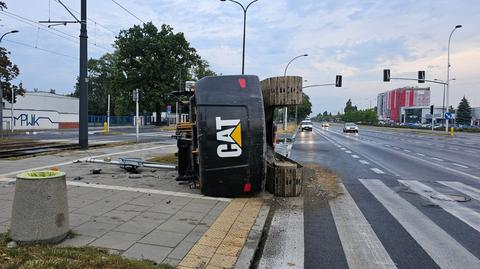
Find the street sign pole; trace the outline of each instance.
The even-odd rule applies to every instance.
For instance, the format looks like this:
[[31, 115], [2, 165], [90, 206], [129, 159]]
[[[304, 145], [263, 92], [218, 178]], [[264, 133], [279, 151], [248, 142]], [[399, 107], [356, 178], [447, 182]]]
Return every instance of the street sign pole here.
[[3, 138], [3, 92], [1, 82], [1, 74], [0, 77], [0, 138], [4, 139]]
[[107, 111], [108, 109], [107, 114], [107, 132], [109, 132], [110, 126], [110, 99], [111, 101], [110, 96], [111, 98], [110, 93], [108, 96]]
[[135, 120], [136, 128], [136, 142], [139, 143], [139, 126], [140, 122], [139, 113], [139, 91], [137, 88], [135, 91], [136, 110], [136, 122]]
[[13, 115], [14, 111], [14, 89], [12, 86], [11, 93], [11, 124], [10, 122], [11, 127], [11, 131], [13, 134], [14, 130], [14, 113]]

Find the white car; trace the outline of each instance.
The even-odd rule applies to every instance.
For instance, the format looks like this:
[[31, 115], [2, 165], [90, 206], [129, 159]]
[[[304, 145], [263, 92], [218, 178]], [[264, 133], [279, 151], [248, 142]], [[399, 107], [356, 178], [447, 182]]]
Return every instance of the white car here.
[[312, 131], [313, 129], [313, 125], [311, 121], [305, 120], [301, 122], [300, 127], [300, 128], [302, 132], [305, 131]]
[[323, 123], [322, 123], [321, 127], [329, 127], [329, 123], [325, 122]]
[[358, 126], [354, 123], [345, 123], [343, 128], [343, 132], [346, 133], [358, 133], [359, 131], [359, 130]]

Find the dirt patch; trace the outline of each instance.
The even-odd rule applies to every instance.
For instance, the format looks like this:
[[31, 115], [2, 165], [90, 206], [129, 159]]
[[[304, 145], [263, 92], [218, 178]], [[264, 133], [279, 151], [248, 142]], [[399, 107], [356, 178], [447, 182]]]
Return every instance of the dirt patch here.
[[151, 158], [146, 161], [151, 162], [162, 163], [171, 164], [176, 164], [177, 162], [177, 158], [174, 152], [170, 154], [164, 154], [157, 156]]
[[326, 168], [320, 166], [316, 164], [308, 164], [304, 166], [304, 187], [310, 189], [308, 190], [313, 191], [314, 195], [326, 199], [333, 199], [344, 194], [340, 185], [341, 181], [340, 176], [336, 173]]

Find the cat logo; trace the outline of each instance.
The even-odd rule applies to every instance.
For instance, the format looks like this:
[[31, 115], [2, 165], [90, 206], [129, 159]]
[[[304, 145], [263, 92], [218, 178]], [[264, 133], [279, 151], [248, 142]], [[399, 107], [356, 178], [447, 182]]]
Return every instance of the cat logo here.
[[[222, 120], [221, 117], [216, 117], [216, 128], [217, 132], [216, 137], [218, 142], [220, 143], [217, 148], [217, 155], [222, 158], [237, 157], [242, 154], [242, 144], [241, 125], [239, 119], [227, 120]], [[231, 127], [225, 130], [224, 127]]]

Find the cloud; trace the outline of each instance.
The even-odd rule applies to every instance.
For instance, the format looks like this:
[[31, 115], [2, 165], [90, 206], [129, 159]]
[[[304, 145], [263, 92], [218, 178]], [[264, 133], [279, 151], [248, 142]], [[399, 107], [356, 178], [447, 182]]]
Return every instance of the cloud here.
[[[314, 113], [343, 110], [346, 100], [350, 98], [361, 107], [367, 107], [379, 92], [392, 88], [417, 84], [413, 82], [382, 82], [382, 69], [390, 68], [393, 74], [415, 77], [418, 70], [426, 70], [427, 77], [445, 79], [447, 42], [451, 30], [458, 24], [465, 25], [452, 37], [452, 74], [457, 80], [452, 83], [451, 100], [455, 103], [465, 94], [473, 106], [480, 106], [480, 96], [478, 92], [480, 61], [478, 26], [480, 22], [480, 3], [474, 0], [438, 1], [394, 0], [390, 1], [330, 0], [260, 0], [251, 6], [247, 15], [246, 56], [246, 73], [257, 74], [260, 78], [281, 75], [287, 62], [297, 55], [308, 53], [309, 57], [300, 59], [289, 66], [289, 73], [301, 75], [310, 83], [331, 83], [337, 73], [344, 75], [344, 88], [340, 89], [332, 87], [314, 88], [307, 91], [312, 98]], [[145, 21], [152, 21], [158, 26], [164, 23], [172, 25], [175, 31], [184, 32], [187, 39], [210, 64], [217, 73], [230, 74], [240, 73], [243, 31], [243, 11], [234, 3], [215, 0], [132, 0], [119, 2]], [[12, 52], [12, 57], [22, 70], [20, 78], [28, 87], [53, 88], [66, 92], [73, 87], [78, 71], [76, 60], [66, 59], [33, 49], [17, 47], [4, 43]], [[90, 57], [99, 57], [106, 50], [91, 45], [96, 44], [109, 49], [115, 35], [101, 26], [117, 32], [140, 22], [109, 1], [88, 1], [89, 16], [102, 26], [89, 22]], [[76, 42], [67, 41], [44, 31], [37, 39], [37, 28], [19, 22], [2, 15], [3, 30], [19, 27], [22, 34], [10, 38], [78, 57], [78, 47]], [[10, 11], [35, 20], [46, 19], [49, 13], [47, 1], [16, 0], [8, 2]], [[50, 17], [68, 19], [68, 14], [53, 0]], [[432, 87], [432, 100], [436, 104], [442, 101], [443, 86], [425, 84]], [[78, 37], [78, 25], [57, 28]], [[73, 9], [79, 10], [78, 1], [64, 0]], [[247, 5], [250, 0], [238, 0]]]

